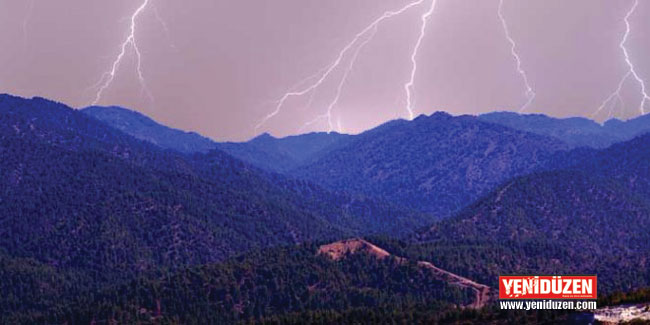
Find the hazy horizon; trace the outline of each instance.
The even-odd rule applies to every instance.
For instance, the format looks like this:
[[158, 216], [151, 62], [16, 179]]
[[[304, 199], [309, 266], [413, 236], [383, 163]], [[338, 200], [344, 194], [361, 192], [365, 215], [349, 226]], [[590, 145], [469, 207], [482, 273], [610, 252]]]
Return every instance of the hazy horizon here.
[[[136, 17], [135, 40], [141, 55], [141, 71], [146, 89], [139, 84], [135, 51], [129, 43], [111, 81], [100, 95], [98, 105], [132, 108], [167, 126], [199, 133], [219, 141], [242, 141], [266, 132], [278, 137], [303, 133], [332, 130], [355, 134], [397, 118], [408, 118], [405, 87], [412, 70], [411, 59], [430, 1], [425, 0], [366, 33], [345, 53], [340, 63], [315, 91], [289, 98], [279, 112], [256, 130], [256, 125], [277, 108], [276, 102], [288, 91], [301, 91], [320, 76], [294, 86], [328, 66], [355, 36], [386, 11], [398, 10], [415, 0], [302, 1], [288, 0], [270, 2], [198, 0], [190, 4], [164, 0], [122, 0], [99, 3], [75, 0], [53, 2], [0, 0], [0, 92], [27, 97], [40, 96], [80, 108], [91, 105], [120, 51], [129, 34], [131, 17], [141, 5], [146, 4]], [[590, 117], [614, 91], [629, 69], [620, 45], [626, 30], [624, 18], [636, 1], [515, 1], [503, 0], [502, 14], [527, 78], [536, 96], [523, 113], [540, 113], [555, 117]], [[499, 0], [438, 1], [428, 21], [415, 59], [418, 66], [411, 89], [414, 116], [441, 111], [456, 115], [519, 110], [527, 101], [525, 85], [498, 14]], [[645, 41], [650, 30], [650, 3], [641, 1], [629, 17], [630, 33], [624, 46], [640, 80], [650, 79], [650, 42]], [[629, 76], [622, 87], [620, 101], [612, 111], [607, 107], [594, 117], [599, 123], [611, 116], [624, 120], [640, 115], [641, 85]], [[348, 78], [340, 90], [340, 100], [333, 105], [339, 85], [349, 68]], [[331, 120], [320, 118], [332, 106]]]

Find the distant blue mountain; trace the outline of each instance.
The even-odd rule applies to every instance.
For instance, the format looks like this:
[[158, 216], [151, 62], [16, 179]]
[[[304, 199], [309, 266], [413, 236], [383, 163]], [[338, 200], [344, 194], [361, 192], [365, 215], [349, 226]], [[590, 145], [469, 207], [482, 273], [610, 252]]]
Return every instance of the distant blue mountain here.
[[231, 142], [219, 143], [193, 132], [187, 132], [165, 126], [136, 111], [114, 106], [106, 107], [92, 106], [82, 110], [82, 112], [140, 140], [147, 141], [165, 149], [169, 149], [184, 153], [204, 153], [217, 148], [239, 159], [266, 170], [276, 172], [285, 172], [296, 168], [301, 165], [314, 160], [343, 144], [351, 136], [335, 133], [312, 133], [282, 138], [276, 138], [266, 133], [246, 142]]
[[340, 134], [335, 132], [329, 133], [320, 132], [282, 138], [276, 138], [267, 133], [261, 135], [247, 142], [239, 143], [233, 142], [221, 143], [217, 146], [222, 150], [240, 159], [265, 169], [277, 172], [287, 172], [317, 159], [343, 145], [354, 137], [350, 135]]
[[163, 148], [175, 150], [184, 153], [205, 152], [215, 149], [216, 145], [213, 141], [194, 132], [187, 132], [162, 125], [156, 122], [150, 118], [138, 112], [116, 106], [106, 107], [92, 106], [82, 110], [82, 112], [138, 139], [153, 143]]
[[335, 190], [354, 191], [381, 198], [443, 217], [449, 216], [509, 178], [531, 172], [541, 168], [559, 151], [570, 149], [564, 142], [552, 137], [539, 135], [483, 121], [473, 116], [452, 116], [446, 113], [439, 112], [429, 116], [422, 115], [411, 121], [393, 121], [358, 135], [314, 162], [299, 168], [292, 174]]
[[[283, 173], [290, 173], [313, 163], [335, 151], [353, 142], [388, 133], [395, 128], [409, 128], [413, 124], [403, 120], [391, 121], [365, 132], [360, 136], [321, 132], [278, 138], [266, 133], [260, 135], [247, 142], [217, 142], [193, 132], [186, 132], [165, 126], [138, 112], [120, 107], [94, 107], [83, 108], [82, 112], [95, 118], [139, 139], [155, 144], [160, 147], [186, 153], [206, 152], [218, 148], [241, 160], [268, 171]], [[602, 125], [585, 118], [554, 118], [539, 114], [529, 114], [525, 115], [509, 112], [494, 112], [478, 116], [476, 120], [500, 125], [517, 130], [554, 138], [567, 144], [569, 148], [582, 147], [605, 148], [615, 143], [626, 141], [650, 131], [650, 116], [643, 116], [627, 121], [611, 120]]]
[[542, 114], [519, 114], [511, 112], [494, 112], [477, 116], [481, 120], [502, 125], [516, 129], [542, 135], [551, 136], [561, 140], [573, 147], [580, 147], [605, 148], [615, 143], [629, 140], [639, 135], [650, 132], [650, 115], [645, 115], [626, 121], [612, 119], [601, 125], [589, 119], [576, 117], [563, 119], [550, 117]]
[[161, 147], [187, 153], [208, 151], [217, 148], [241, 160], [263, 169], [306, 179], [334, 190], [340, 190], [369, 195], [425, 212], [432, 212], [439, 216], [449, 216], [509, 178], [536, 171], [562, 168], [593, 157], [597, 151], [592, 149], [568, 150], [575, 147], [605, 148], [616, 142], [628, 140], [650, 129], [650, 117], [644, 116], [628, 121], [611, 120], [602, 125], [584, 118], [557, 119], [542, 115], [523, 115], [506, 112], [489, 113], [477, 117], [469, 116], [454, 117], [445, 113], [436, 113], [430, 116], [421, 116], [413, 121], [397, 120], [389, 122], [358, 135], [347, 135], [335, 133], [312, 133], [282, 138], [276, 138], [266, 133], [246, 142], [234, 142], [218, 143], [194, 133], [189, 133], [166, 127], [137, 112], [117, 107], [90, 107], [82, 111], [134, 137], [156, 144]]

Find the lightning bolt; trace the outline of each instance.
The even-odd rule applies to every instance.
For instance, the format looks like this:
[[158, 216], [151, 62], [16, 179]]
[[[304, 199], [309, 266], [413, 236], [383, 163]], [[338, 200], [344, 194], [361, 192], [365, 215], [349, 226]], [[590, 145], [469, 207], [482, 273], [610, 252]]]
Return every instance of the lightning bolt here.
[[[613, 102], [614, 99], [618, 99], [618, 102], [622, 104], [622, 99], [620, 93], [625, 83], [629, 77], [633, 77], [640, 87], [642, 98], [639, 108], [641, 115], [645, 114], [645, 107], [650, 98], [646, 90], [646, 86], [644, 80], [639, 76], [631, 59], [626, 45], [631, 31], [630, 17], [634, 14], [639, 4], [638, 0], [635, 0], [633, 4], [624, 17], [625, 31], [622, 39], [619, 44], [619, 47], [623, 53], [626, 64], [628, 66], [628, 70], [625, 75], [621, 78], [615, 91], [607, 97], [592, 115], [593, 116], [597, 114]], [[612, 107], [610, 110], [610, 116], [613, 109]]]
[[29, 3], [28, 11], [23, 20], [22, 28], [23, 36], [23, 42], [26, 47], [28, 35], [28, 25], [30, 20], [33, 13], [34, 8], [35, 4], [35, 0], [31, 0]]
[[153, 97], [151, 93], [148, 89], [142, 72], [142, 56], [136, 41], [135, 35], [136, 33], [136, 23], [137, 19], [147, 7], [151, 0], [144, 0], [143, 2], [136, 10], [130, 18], [130, 32], [129, 34], [121, 45], [121, 51], [115, 59], [109, 71], [104, 73], [99, 81], [94, 88], [98, 89], [92, 105], [96, 105], [100, 101], [105, 90], [110, 87], [123, 60], [129, 47], [133, 50], [136, 58], [136, 70], [142, 90], [146, 92], [148, 97], [153, 101]]
[[176, 45], [173, 42], [171, 37], [169, 28], [166, 22], [162, 18], [159, 11], [157, 6], [155, 4], [153, 7], [154, 16], [159, 23], [163, 30], [169, 42], [171, 48], [176, 49]]
[[615, 91], [608, 96], [591, 116], [593, 118], [599, 113], [606, 107], [610, 107], [608, 116], [608, 120], [611, 116], [613, 111], [616, 107], [618, 102], [621, 106], [622, 110], [623, 102], [621, 92], [624, 85], [632, 73], [629, 70], [620, 80], [617, 87]]
[[163, 29], [165, 33], [169, 36], [169, 29], [167, 24], [162, 18], [159, 11], [158, 12], [158, 7], [154, 5], [153, 8], [153, 10], [155, 17]]
[[303, 133], [306, 129], [308, 127], [314, 124], [322, 119], [328, 119], [328, 115], [327, 114], [323, 114], [317, 116], [313, 119], [305, 123], [304, 124], [303, 126], [299, 128], [298, 133]]
[[[338, 103], [344, 86], [347, 81], [348, 77], [352, 70], [361, 51], [374, 37], [377, 31], [377, 27], [375, 27], [370, 35], [358, 46], [350, 60], [349, 64], [340, 81], [337, 87], [334, 99], [330, 103], [325, 114], [319, 115], [312, 120], [305, 123], [299, 130], [300, 133], [309, 126], [310, 126], [322, 119], [326, 119], [329, 126], [329, 132], [332, 132], [334, 128], [331, 112]], [[315, 90], [311, 94], [307, 107], [310, 107], [312, 102], [313, 102]], [[339, 128], [339, 132], [341, 132], [340, 116], [337, 124]], [[311, 79], [315, 78], [313, 75]]]
[[[328, 78], [341, 64], [350, 50], [366, 35], [376, 28], [384, 21], [396, 16], [400, 15], [408, 10], [425, 2], [425, 0], [417, 0], [409, 3], [397, 10], [384, 12], [381, 16], [373, 21], [365, 28], [355, 35], [353, 39], [348, 43], [344, 47], [339, 53], [335, 59], [314, 82], [301, 89], [285, 93], [279, 100], [274, 110], [263, 118], [255, 127], [255, 132], [269, 120], [279, 114], [282, 108], [289, 99], [293, 97], [299, 97], [314, 91], [324, 83]], [[317, 118], [327, 117], [327, 113], [318, 117]]]
[[420, 32], [415, 46], [413, 51], [411, 55], [411, 59], [412, 67], [409, 80], [404, 86], [406, 94], [406, 108], [409, 115], [409, 119], [413, 120], [414, 116], [412, 98], [412, 89], [414, 85], [418, 67], [417, 62], [417, 58], [422, 42], [424, 38], [429, 19], [432, 15], [434, 13], [437, 1], [436, 0], [432, 0], [429, 8], [421, 17], [422, 22]]
[[[337, 87], [335, 96], [331, 103], [328, 106], [326, 115], [329, 126], [329, 131], [327, 132], [332, 132], [334, 128], [331, 113], [333, 109], [338, 103], [343, 89], [361, 51], [374, 37], [377, 31], [377, 26], [374, 27], [371, 34], [366, 38], [364, 42], [359, 45], [354, 53], [346, 70]], [[340, 119], [339, 121], [339, 125], [340, 127]]]
[[520, 107], [519, 112], [523, 112], [532, 103], [536, 96], [536, 94], [530, 83], [526, 71], [522, 67], [522, 61], [519, 54], [517, 50], [517, 45], [515, 41], [511, 35], [507, 22], [503, 14], [503, 10], [504, 0], [499, 0], [499, 3], [497, 13], [504, 31], [505, 36], [507, 40], [510, 44], [510, 52], [516, 63], [516, 67], [517, 71], [520, 75], [524, 83], [525, 87], [525, 95], [527, 99], [523, 106]]

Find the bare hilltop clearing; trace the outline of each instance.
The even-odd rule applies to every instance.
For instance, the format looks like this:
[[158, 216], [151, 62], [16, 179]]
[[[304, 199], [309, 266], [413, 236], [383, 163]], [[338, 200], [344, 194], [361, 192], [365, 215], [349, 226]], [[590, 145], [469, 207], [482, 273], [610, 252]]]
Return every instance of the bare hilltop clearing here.
[[[393, 255], [382, 248], [362, 239], [356, 238], [352, 239], [343, 240], [320, 246], [318, 250], [317, 254], [327, 256], [333, 260], [337, 261], [350, 255], [363, 253], [381, 259], [392, 258], [396, 260], [400, 263], [406, 263], [409, 261], [405, 258]], [[417, 261], [417, 265], [424, 269], [431, 271], [435, 275], [437, 279], [445, 282], [451, 285], [469, 289], [475, 292], [475, 299], [471, 304], [462, 306], [466, 308], [479, 309], [485, 306], [490, 300], [490, 294], [491, 290], [488, 286], [478, 283], [472, 280], [439, 268], [427, 261]]]

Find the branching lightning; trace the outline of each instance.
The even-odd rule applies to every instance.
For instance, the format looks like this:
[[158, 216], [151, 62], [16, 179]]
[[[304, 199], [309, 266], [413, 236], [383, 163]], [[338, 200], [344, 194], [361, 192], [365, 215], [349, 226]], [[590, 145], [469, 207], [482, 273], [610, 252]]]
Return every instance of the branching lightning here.
[[176, 49], [176, 45], [172, 42], [169, 28], [167, 24], [162, 18], [159, 11], [158, 12], [158, 7], [155, 5], [153, 5], [153, 9], [154, 15], [156, 19], [159, 23], [163, 30], [170, 44], [170, 48]]
[[[409, 119], [414, 119], [414, 111], [413, 90], [418, 70], [418, 56], [425, 37], [429, 22], [436, 9], [437, 0], [417, 0], [409, 3], [398, 10], [386, 12], [360, 32], [341, 50], [335, 60], [321, 73], [317, 80], [298, 90], [287, 92], [280, 99], [272, 112], [265, 116], [255, 127], [255, 132], [270, 119], [276, 116], [290, 98], [302, 96], [311, 93], [309, 101], [310, 105], [315, 91], [321, 86], [342, 63], [356, 44], [361, 43], [356, 49], [344, 74], [338, 85], [334, 98], [327, 107], [326, 113], [319, 115], [314, 119], [304, 124], [301, 130], [313, 124], [322, 119], [327, 119], [330, 132], [335, 128], [332, 119], [332, 110], [338, 103], [344, 85], [354, 65], [359, 52], [373, 37], [368, 37], [362, 42], [364, 36], [377, 29], [382, 22], [392, 17], [402, 14], [411, 8], [425, 4], [429, 4], [426, 11], [420, 15], [421, 24], [415, 45], [410, 54], [410, 60], [411, 66], [409, 78], [403, 86], [405, 93], [406, 109]], [[522, 61], [517, 50], [517, 45], [510, 33], [503, 11], [504, 0], [499, 0], [498, 15], [506, 37], [510, 45], [511, 54], [516, 62], [516, 68], [524, 83], [526, 101], [520, 109], [520, 112], [525, 110], [533, 101], [536, 95], [525, 70], [522, 67]]]
[[105, 90], [110, 87], [123, 60], [126, 55], [129, 48], [130, 47], [135, 55], [136, 61], [136, 70], [139, 81], [143, 91], [145, 91], [148, 97], [153, 101], [153, 97], [151, 93], [148, 89], [142, 72], [142, 56], [135, 37], [136, 31], [137, 19], [149, 5], [150, 0], [144, 0], [143, 2], [136, 10], [130, 18], [130, 32], [129, 34], [121, 45], [121, 51], [112, 63], [110, 71], [104, 73], [99, 81], [94, 87], [98, 89], [92, 105], [96, 105], [100, 100]]
[[[331, 103], [328, 106], [326, 115], [329, 126], [329, 132], [333, 131], [332, 111], [339, 101], [344, 85], [345, 85], [350, 74], [353, 69], [357, 59], [361, 51], [374, 37], [377, 31], [377, 27], [376, 25], [372, 32], [357, 48], [352, 57], [346, 70], [337, 87], [335, 96]], [[340, 118], [338, 124], [340, 127]], [[339, 133], [341, 130], [339, 126]]]
[[[312, 120], [305, 123], [299, 130], [301, 132], [309, 126], [310, 126], [322, 119], [326, 119], [329, 126], [329, 132], [333, 131], [334, 127], [332, 119], [332, 111], [338, 103], [344, 86], [352, 70], [361, 51], [374, 37], [377, 31], [377, 26], [372, 31], [372, 32], [356, 49], [337, 87], [334, 99], [330, 103], [325, 114], [319, 115]], [[314, 98], [315, 90], [311, 92], [311, 93], [307, 107], [310, 107]], [[342, 132], [340, 116], [337, 122], [339, 132]], [[315, 78], [312, 75], [312, 78], [308, 78], [307, 80]]]
[[623, 102], [621, 92], [625, 83], [628, 79], [632, 73], [629, 70], [620, 80], [617, 87], [615, 91], [608, 96], [591, 116], [592, 117], [596, 116], [599, 113], [606, 107], [610, 107], [608, 116], [608, 120], [611, 116], [613, 111], [619, 103], [622, 110], [623, 106]]
[[[308, 96], [307, 107], [311, 106], [320, 87], [336, 78], [336, 85], [332, 100], [327, 102], [325, 112], [314, 119], [304, 124], [301, 130], [319, 121], [326, 119], [330, 132], [337, 128], [341, 132], [342, 126], [340, 115], [335, 121], [332, 114], [339, 104], [345, 87], [361, 52], [373, 39], [383, 23], [410, 10], [418, 10], [419, 28], [416, 41], [410, 53], [410, 65], [409, 78], [403, 85], [405, 107], [409, 119], [414, 119], [414, 90], [418, 73], [418, 58], [432, 17], [436, 10], [438, 0], [406, 0], [410, 1], [399, 9], [386, 11], [359, 32], [338, 52], [333, 61], [314, 74], [293, 87], [275, 102], [273, 111], [266, 115], [255, 127], [256, 131], [271, 119], [280, 113], [284, 106], [294, 97]], [[141, 0], [140, 4], [130, 17], [129, 33], [120, 45], [120, 50], [107, 71], [102, 74], [100, 80], [92, 87], [95, 92], [92, 105], [98, 104], [113, 83], [126, 57], [132, 54], [135, 61], [135, 71], [142, 90], [152, 102], [153, 96], [148, 87], [142, 69], [142, 54], [136, 38], [138, 22], [146, 11], [150, 9], [169, 39], [169, 29], [157, 10], [153, 0]], [[641, 98], [638, 109], [641, 114], [646, 114], [646, 108], [650, 102], [650, 94], [630, 55], [628, 44], [632, 30], [631, 19], [638, 9], [640, 0], [633, 0], [631, 7], [627, 10], [622, 20], [626, 28], [618, 44], [627, 68], [616, 85], [614, 91], [608, 95], [591, 116], [595, 116], [605, 110], [609, 110], [608, 119], [618, 109], [622, 112], [625, 108], [622, 93], [633, 81], [639, 89]], [[519, 46], [513, 37], [504, 13], [505, 0], [498, 1], [497, 15], [509, 46], [511, 56], [524, 87], [525, 101], [518, 111], [522, 112], [529, 108], [537, 96], [527, 72], [523, 67]], [[27, 41], [29, 23], [34, 10], [35, 0], [29, 0], [27, 10], [22, 22], [23, 39], [26, 45]]]
[[413, 51], [411, 55], [411, 59], [412, 67], [409, 80], [404, 86], [406, 94], [406, 108], [409, 115], [409, 119], [413, 119], [414, 117], [412, 98], [412, 89], [415, 83], [415, 79], [417, 72], [418, 67], [417, 64], [417, 57], [423, 40], [426, 32], [426, 28], [430, 17], [433, 15], [436, 6], [437, 0], [432, 0], [429, 9], [421, 17], [422, 24], [421, 25], [420, 33]]
[[[311, 104], [315, 93], [349, 57], [349, 62], [337, 86], [333, 100], [328, 105], [325, 113], [304, 124], [301, 130], [313, 124], [322, 119], [327, 119], [330, 132], [335, 128], [332, 117], [332, 111], [338, 105], [343, 89], [356, 61], [360, 51], [371, 41], [380, 24], [386, 20], [404, 13], [410, 9], [428, 3], [428, 8], [420, 17], [421, 22], [418, 37], [410, 56], [411, 69], [409, 78], [403, 87], [406, 99], [406, 108], [410, 120], [414, 118], [413, 90], [418, 70], [418, 56], [425, 37], [429, 22], [436, 9], [437, 0], [414, 0], [397, 10], [386, 12], [353, 37], [336, 56], [335, 60], [315, 75], [307, 79], [307, 83], [296, 90], [292, 90], [284, 94], [276, 103], [275, 109], [261, 120], [255, 127], [255, 132], [269, 120], [279, 114], [290, 98], [310, 95], [308, 108]], [[633, 5], [624, 17], [626, 30], [619, 45], [629, 69], [619, 82], [615, 91], [605, 99], [594, 115], [611, 105], [609, 116], [616, 107], [623, 108], [624, 104], [621, 92], [626, 83], [632, 79], [636, 81], [640, 88], [642, 98], [639, 108], [641, 114], [645, 114], [645, 107], [650, 102], [650, 98], [644, 81], [637, 72], [626, 46], [631, 29], [630, 24], [630, 18], [636, 10], [640, 1], [634, 0]], [[519, 112], [525, 111], [533, 102], [537, 95], [526, 71], [523, 67], [521, 56], [518, 50], [518, 45], [512, 35], [503, 11], [505, 0], [499, 0], [497, 14], [501, 24], [505, 38], [509, 44], [510, 52], [515, 64], [516, 70], [522, 80], [524, 87], [525, 103], [519, 108]], [[356, 48], [354, 54], [348, 54]], [[340, 116], [337, 124], [340, 125]]]
[[[383, 22], [391, 18], [402, 14], [410, 9], [419, 5], [425, 2], [425, 0], [419, 0], [411, 2], [397, 10], [391, 11], [387, 11], [357, 34], [354, 37], [339, 53], [336, 58], [325, 70], [316, 81], [299, 90], [293, 91], [286, 93], [281, 97], [273, 111], [267, 115], [256, 125], [255, 129], [256, 131], [270, 119], [279, 114], [282, 108], [289, 99], [293, 97], [299, 97], [305, 95], [314, 91], [324, 83], [328, 78], [341, 64], [350, 50], [366, 35], [375, 29]], [[318, 119], [329, 116], [327, 113], [316, 118]], [[330, 126], [332, 125], [330, 118]]]
[[[645, 82], [638, 74], [629, 54], [626, 44], [628, 40], [631, 30], [630, 18], [635, 12], [639, 4], [638, 0], [635, 0], [633, 4], [626, 14], [623, 20], [625, 25], [625, 32], [619, 46], [623, 54], [628, 70], [625, 75], [621, 78], [615, 91], [609, 95], [592, 115], [593, 116], [597, 114], [609, 105], [615, 106], [617, 102], [613, 101], [618, 99], [618, 103], [622, 104], [621, 92], [624, 85], [630, 76], [633, 77], [640, 87], [642, 98], [641, 102], [639, 106], [639, 110], [642, 115], [645, 114], [645, 106], [650, 101], [650, 97], [647, 92]], [[614, 108], [613, 106], [610, 110], [610, 115], [611, 117], [611, 112]]]
[[525, 95], [527, 99], [523, 106], [520, 107], [519, 112], [525, 111], [535, 98], [536, 94], [530, 83], [526, 71], [522, 67], [522, 61], [519, 54], [517, 50], [517, 45], [515, 41], [511, 35], [507, 22], [503, 14], [503, 10], [504, 0], [499, 0], [499, 3], [497, 13], [502, 25], [504, 32], [506, 38], [510, 44], [510, 49], [512, 57], [515, 59], [517, 72], [519, 73], [524, 83], [526, 89], [525, 91]]

